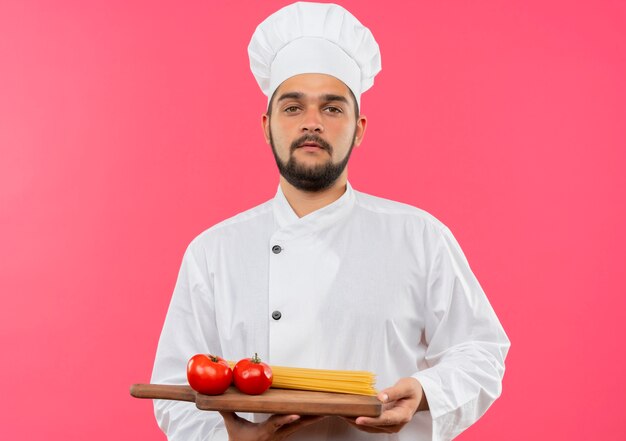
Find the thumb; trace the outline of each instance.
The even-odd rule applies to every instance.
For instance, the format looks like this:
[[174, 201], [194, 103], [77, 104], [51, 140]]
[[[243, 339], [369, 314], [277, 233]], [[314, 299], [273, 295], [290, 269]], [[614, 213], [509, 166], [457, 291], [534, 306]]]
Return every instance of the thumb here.
[[376, 396], [382, 403], [386, 403], [415, 396], [420, 386], [419, 382], [415, 378], [408, 377], [400, 380], [392, 387], [383, 390]]

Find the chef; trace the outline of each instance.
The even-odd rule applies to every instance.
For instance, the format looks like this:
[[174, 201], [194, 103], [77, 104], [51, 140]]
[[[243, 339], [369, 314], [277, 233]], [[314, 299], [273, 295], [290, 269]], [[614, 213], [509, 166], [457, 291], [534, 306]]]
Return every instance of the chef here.
[[381, 68], [379, 48], [370, 31], [346, 10], [337, 5], [298, 2], [276, 12], [257, 27], [249, 46], [251, 69], [269, 104], [262, 120], [265, 140], [271, 147], [281, 176], [275, 198], [212, 227], [191, 241], [184, 257], [158, 346], [152, 383], [186, 384], [186, 362], [193, 353], [212, 353], [234, 361], [257, 353], [268, 364], [336, 370], [366, 370], [375, 373], [384, 411], [378, 418], [307, 417], [296, 415], [244, 415], [198, 411], [192, 403], [155, 400], [156, 419], [170, 440], [352, 440], [450, 440], [476, 421], [500, 394], [509, 341], [453, 235], [441, 222], [418, 208], [357, 192], [348, 181], [347, 165], [353, 148], [362, 144], [368, 121], [359, 111], [361, 95], [370, 87]]

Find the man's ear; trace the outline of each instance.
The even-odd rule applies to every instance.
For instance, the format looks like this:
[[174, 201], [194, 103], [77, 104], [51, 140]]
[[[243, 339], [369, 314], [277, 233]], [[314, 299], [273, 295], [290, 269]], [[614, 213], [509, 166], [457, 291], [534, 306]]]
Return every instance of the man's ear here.
[[354, 145], [356, 147], [360, 145], [364, 137], [367, 125], [367, 117], [363, 115], [360, 115], [357, 120]]
[[266, 143], [270, 145], [270, 116], [265, 113], [262, 116], [262, 126]]

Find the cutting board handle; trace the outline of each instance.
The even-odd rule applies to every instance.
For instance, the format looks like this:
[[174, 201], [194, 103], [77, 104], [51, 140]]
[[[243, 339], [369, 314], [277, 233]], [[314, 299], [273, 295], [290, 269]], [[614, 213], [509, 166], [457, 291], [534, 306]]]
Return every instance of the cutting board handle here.
[[178, 386], [174, 385], [144, 384], [133, 384], [130, 389], [130, 395], [137, 398], [154, 399], [163, 399], [185, 401], [192, 402], [196, 402], [196, 392], [191, 387], [182, 385]]

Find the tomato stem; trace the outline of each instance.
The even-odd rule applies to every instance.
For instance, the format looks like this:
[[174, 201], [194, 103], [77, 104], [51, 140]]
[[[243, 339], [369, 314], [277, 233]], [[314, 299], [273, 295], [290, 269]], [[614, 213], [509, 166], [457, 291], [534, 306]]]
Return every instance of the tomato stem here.
[[251, 362], [256, 363], [254, 364], [259, 364], [261, 361], [261, 359], [259, 358], [257, 353], [255, 353], [253, 359], [252, 357]]

